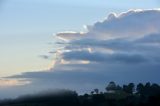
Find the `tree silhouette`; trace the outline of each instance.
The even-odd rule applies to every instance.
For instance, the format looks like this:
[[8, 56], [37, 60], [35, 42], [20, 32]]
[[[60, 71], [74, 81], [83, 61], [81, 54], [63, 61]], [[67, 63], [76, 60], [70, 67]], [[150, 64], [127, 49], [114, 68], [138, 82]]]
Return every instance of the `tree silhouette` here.
[[117, 86], [116, 86], [115, 82], [111, 81], [106, 88], [106, 91], [113, 91], [117, 90]]
[[133, 83], [129, 83], [128, 88], [129, 86], [129, 93], [132, 94], [133, 94], [133, 93], [135, 89], [135, 84]]
[[94, 89], [94, 91], [97, 95], [99, 93], [99, 89]]
[[[116, 85], [113, 81], [111, 82], [110, 82], [106, 88], [107, 92], [100, 92], [100, 94], [98, 89], [91, 90], [91, 94], [78, 95], [76, 91], [64, 90], [63, 90], [57, 94], [50, 92], [46, 94], [43, 93], [41, 94], [30, 95], [22, 96], [18, 98], [14, 99], [0, 100], [0, 106], [160, 106], [160, 87], [159, 85], [154, 83], [152, 84], [148, 82], [149, 83], [144, 84], [140, 83], [138, 84], [135, 93], [134, 90], [135, 86], [134, 83], [130, 83], [126, 85], [123, 85], [123, 87]], [[107, 91], [117, 91], [115, 92], [109, 92]]]
[[140, 82], [137, 86], [136, 90], [138, 94], [143, 95], [144, 93], [144, 88], [145, 88], [143, 84], [141, 83]]
[[127, 85], [123, 85], [123, 91], [130, 94], [133, 94], [135, 85], [133, 84], [135, 83], [130, 83]]
[[135, 85], [133, 84], [135, 83], [130, 83], [127, 85], [123, 85], [123, 91], [130, 94], [133, 94]]
[[92, 96], [94, 93], [94, 91], [89, 92], [91, 93]]
[[150, 82], [147, 82], [144, 87], [144, 93], [150, 95], [151, 95], [150, 89], [151, 91], [151, 86]]
[[117, 85], [116, 89], [119, 91], [123, 90], [123, 88], [121, 86]]

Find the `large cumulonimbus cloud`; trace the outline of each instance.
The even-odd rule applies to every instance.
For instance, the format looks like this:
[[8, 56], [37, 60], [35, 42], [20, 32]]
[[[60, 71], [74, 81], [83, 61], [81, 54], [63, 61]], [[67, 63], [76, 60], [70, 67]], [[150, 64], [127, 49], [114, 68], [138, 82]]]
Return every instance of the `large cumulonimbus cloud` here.
[[[159, 55], [160, 51], [159, 47], [160, 41], [160, 23], [158, 20], [160, 17], [160, 12], [159, 8], [154, 10], [131, 10], [127, 12], [118, 14], [113, 13], [108, 16], [108, 18], [101, 22], [97, 22], [93, 25], [88, 27], [88, 32], [82, 33], [61, 33], [57, 34], [57, 36], [65, 40], [67, 45], [64, 50], [64, 51], [61, 55], [61, 59], [66, 62], [60, 62], [56, 64], [61, 64], [61, 67], [66, 63], [69, 67], [70, 65], [74, 66], [77, 64], [73, 64], [77, 61], [80, 61], [86, 65], [84, 61], [88, 61], [87, 64], [95, 64], [95, 66], [100, 64], [104, 64], [106, 67], [108, 64], [112, 64], [116, 66], [116, 64], [122, 65], [126, 65], [126, 67], [130, 64], [134, 65], [141, 64], [158, 64], [159, 62]], [[58, 70], [58, 66], [53, 69]], [[89, 67], [88, 70], [90, 70]], [[96, 67], [95, 70], [97, 70]], [[64, 44], [66, 43], [61, 43]], [[99, 69], [102, 70], [104, 69]]]
[[153, 82], [160, 83], [160, 77], [159, 79], [160, 71], [160, 34], [160, 9], [153, 9], [151, 10], [130, 10], [130, 11], [118, 14], [113, 13], [108, 16], [108, 18], [101, 22], [97, 22], [93, 25], [87, 27], [87, 32], [80, 32], [82, 33], [75, 32], [71, 32], [59, 33], [55, 36], [61, 39], [57, 44], [64, 46], [64, 49], [58, 51], [58, 56], [53, 68], [46, 72], [32, 72], [24, 73], [21, 75], [17, 75], [9, 77], [8, 78], [28, 79], [31, 83], [25, 87], [39, 88], [51, 87], [54, 88], [65, 88], [74, 89], [80, 91], [88, 91], [86, 90], [99, 87], [103, 87], [107, 82], [112, 80], [120, 83], [135, 82], [145, 82], [149, 81]]

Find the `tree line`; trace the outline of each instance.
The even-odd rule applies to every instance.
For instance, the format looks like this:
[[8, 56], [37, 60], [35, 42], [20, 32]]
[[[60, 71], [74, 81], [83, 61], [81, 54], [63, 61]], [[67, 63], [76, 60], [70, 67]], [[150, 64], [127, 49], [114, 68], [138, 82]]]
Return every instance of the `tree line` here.
[[21, 96], [15, 99], [9, 99], [1, 100], [0, 102], [0, 106], [160, 106], [160, 85], [153, 83], [152, 85], [150, 82], [144, 83], [146, 84], [140, 83], [136, 85], [133, 83], [126, 84], [121, 86], [112, 81], [105, 87], [106, 91], [104, 92], [98, 90], [100, 89], [94, 89], [89, 93], [87, 93], [83, 95], [77, 95], [79, 94], [75, 91], [67, 90], [62, 90], [58, 93], [55, 93], [57, 94], [51, 92], [47, 93], [43, 93], [31, 95]]

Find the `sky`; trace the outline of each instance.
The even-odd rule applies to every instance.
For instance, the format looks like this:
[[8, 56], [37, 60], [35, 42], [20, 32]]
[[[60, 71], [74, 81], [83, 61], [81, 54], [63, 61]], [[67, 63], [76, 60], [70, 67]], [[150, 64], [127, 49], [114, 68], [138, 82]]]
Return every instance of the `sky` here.
[[[79, 91], [86, 91], [94, 87], [99, 87], [104, 86], [106, 81], [115, 80], [121, 82], [119, 83], [130, 81], [136, 82], [141, 81], [150, 81], [159, 83], [158, 77], [160, 73], [158, 70], [160, 57], [158, 56], [159, 52], [160, 24], [158, 20], [160, 17], [159, 9], [160, 4], [158, 0], [123, 0], [119, 2], [116, 0], [75, 0], [21, 0], [0, 0], [0, 50], [1, 48], [0, 55], [0, 91], [4, 97], [22, 94], [22, 92], [18, 92], [17, 87], [23, 91], [28, 92], [32, 92], [36, 90], [41, 90], [51, 88], [64, 88], [75, 89]], [[84, 85], [83, 89], [79, 87], [79, 83]], [[10, 93], [3, 93], [3, 91], [7, 91]], [[133, 78], [137, 75], [137, 79]], [[66, 87], [63, 85], [67, 84]]]

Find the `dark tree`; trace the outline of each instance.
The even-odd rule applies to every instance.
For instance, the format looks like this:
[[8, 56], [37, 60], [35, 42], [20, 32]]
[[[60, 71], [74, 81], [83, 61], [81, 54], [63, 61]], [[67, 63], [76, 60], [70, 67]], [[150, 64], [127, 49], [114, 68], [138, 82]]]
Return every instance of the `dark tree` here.
[[94, 93], [94, 91], [89, 92], [91, 93], [92, 96]]
[[151, 95], [151, 86], [150, 82], [147, 82], [144, 87], [144, 93], [147, 95]]
[[141, 83], [140, 82], [137, 86], [136, 90], [138, 94], [143, 95], [144, 93], [144, 88], [145, 88], [143, 84]]
[[119, 91], [121, 91], [123, 88], [121, 86], [117, 85], [116, 89]]
[[94, 89], [94, 91], [97, 95], [99, 93], [99, 89]]
[[129, 89], [129, 93], [132, 94], [133, 94], [133, 93], [135, 89], [135, 84], [133, 83], [129, 83], [128, 85]]
[[117, 88], [116, 84], [114, 83], [116, 82], [111, 81], [113, 82], [110, 82], [106, 88], [106, 91], [115, 91]]
[[123, 91], [130, 94], [133, 94], [135, 85], [133, 84], [135, 83], [130, 83], [127, 85], [123, 85]]

